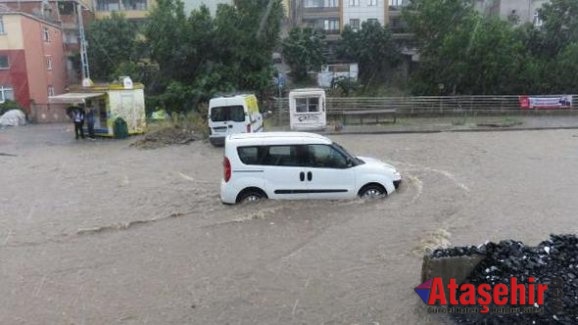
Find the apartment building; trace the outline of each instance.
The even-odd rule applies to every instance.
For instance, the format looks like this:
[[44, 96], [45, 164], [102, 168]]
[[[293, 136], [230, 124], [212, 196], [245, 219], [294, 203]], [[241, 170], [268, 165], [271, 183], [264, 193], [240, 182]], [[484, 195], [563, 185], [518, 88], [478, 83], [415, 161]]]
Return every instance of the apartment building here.
[[[14, 11], [21, 12], [31, 15], [58, 25], [61, 27], [63, 35], [63, 42], [65, 54], [67, 58], [66, 63], [68, 82], [75, 83], [80, 81], [80, 72], [78, 69], [76, 61], [80, 48], [79, 25], [82, 20], [85, 26], [94, 18], [90, 6], [89, 0], [69, 0], [65, 1], [45, 0], [0, 0], [0, 5], [4, 5]], [[83, 17], [78, 17], [80, 12]]]
[[402, 20], [401, 13], [402, 8], [409, 4], [409, 0], [291, 0], [289, 3], [289, 19], [291, 27], [310, 27], [322, 30], [326, 33], [328, 40], [336, 40], [345, 26], [348, 25], [355, 29], [361, 28], [362, 24], [367, 21], [376, 21], [383, 25], [390, 25], [393, 31], [399, 30], [401, 32], [405, 31], [406, 26]]
[[345, 25], [349, 25], [353, 30], [359, 30], [364, 22], [371, 21], [379, 22], [381, 25], [385, 25], [388, 20], [388, 6], [386, 0], [343, 0], [342, 16], [342, 20]]
[[474, 5], [477, 10], [484, 14], [495, 16], [505, 20], [517, 20], [518, 24], [528, 23], [532, 23], [539, 26], [541, 22], [538, 16], [538, 10], [546, 3], [551, 2], [548, 0], [475, 0]]
[[233, 0], [183, 0], [184, 5], [185, 13], [189, 14], [191, 11], [199, 8], [203, 5], [207, 7], [213, 16], [214, 16], [219, 5], [223, 4], [227, 4], [231, 5], [233, 4]]
[[291, 27], [307, 27], [322, 30], [326, 33], [328, 41], [337, 40], [342, 29], [341, 5], [340, 4], [342, 0], [292, 0], [290, 4], [290, 14], [289, 16]]
[[92, 0], [91, 8], [94, 12], [96, 19], [103, 19], [111, 16], [112, 12], [122, 13], [127, 19], [137, 22], [141, 22], [145, 20], [149, 12], [156, 3], [156, 0]]
[[4, 5], [0, 5], [0, 102], [7, 100], [15, 100], [30, 114], [31, 105], [36, 103], [41, 104], [49, 103], [47, 97], [63, 93], [66, 85], [66, 59], [63, 46], [63, 32], [59, 25], [30, 14], [15, 11]]

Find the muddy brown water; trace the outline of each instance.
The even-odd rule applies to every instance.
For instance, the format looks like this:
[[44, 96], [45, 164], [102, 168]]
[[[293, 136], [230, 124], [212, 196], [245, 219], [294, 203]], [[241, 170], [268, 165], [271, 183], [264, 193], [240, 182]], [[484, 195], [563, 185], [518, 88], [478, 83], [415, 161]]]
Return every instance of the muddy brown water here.
[[398, 167], [405, 179], [400, 191], [380, 201], [271, 201], [245, 206], [225, 206], [219, 202], [222, 150], [203, 142], [144, 151], [130, 146], [130, 140], [75, 141], [70, 125], [41, 125], [0, 130], [0, 225], [0, 324], [439, 324], [446, 320], [427, 313], [413, 289], [419, 284], [422, 251], [439, 246], [480, 244], [487, 240], [517, 239], [535, 245], [552, 233], [576, 233], [578, 140], [572, 130], [549, 131], [332, 136], [356, 155], [377, 157]]

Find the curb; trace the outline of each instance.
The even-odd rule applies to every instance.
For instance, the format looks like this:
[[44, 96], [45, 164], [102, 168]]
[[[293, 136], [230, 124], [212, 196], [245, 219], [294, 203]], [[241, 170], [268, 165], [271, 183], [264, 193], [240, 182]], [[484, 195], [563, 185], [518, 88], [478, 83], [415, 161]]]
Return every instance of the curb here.
[[456, 129], [434, 130], [393, 130], [363, 131], [341, 132], [320, 132], [320, 134], [327, 135], [350, 135], [393, 134], [426, 134], [431, 133], [458, 132], [462, 133], [473, 132], [492, 132], [515, 131], [532, 131], [555, 130], [563, 130], [578, 129], [578, 126], [570, 126], [568, 127], [538, 127], [516, 128], [485, 128], [463, 129]]

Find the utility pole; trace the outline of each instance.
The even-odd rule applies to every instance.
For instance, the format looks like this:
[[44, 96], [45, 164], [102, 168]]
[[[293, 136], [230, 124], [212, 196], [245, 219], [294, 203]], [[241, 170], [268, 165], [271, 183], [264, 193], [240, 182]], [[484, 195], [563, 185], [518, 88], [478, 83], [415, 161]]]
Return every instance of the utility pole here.
[[75, 1], [76, 8], [78, 19], [78, 27], [80, 42], [80, 52], [82, 75], [82, 79], [83, 87], [85, 84], [85, 80], [89, 80], [90, 78], [89, 66], [87, 54], [87, 43], [85, 38], [85, 34], [83, 22], [83, 13], [82, 15], [83, 6], [79, 1]]

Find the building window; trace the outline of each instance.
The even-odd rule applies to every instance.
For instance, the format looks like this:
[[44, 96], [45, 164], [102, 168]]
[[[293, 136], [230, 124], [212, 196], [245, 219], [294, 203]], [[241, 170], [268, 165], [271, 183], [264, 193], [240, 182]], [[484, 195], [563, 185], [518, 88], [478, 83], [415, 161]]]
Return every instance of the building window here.
[[329, 33], [339, 32], [339, 20], [337, 19], [331, 19], [329, 20], [324, 20], [324, 30]]
[[74, 4], [73, 2], [69, 2], [59, 1], [58, 4], [58, 11], [60, 15], [71, 15], [74, 13], [75, 9]]
[[65, 31], [63, 37], [64, 35], [64, 43], [67, 44], [78, 44], [78, 36], [76, 32], [77, 31]]
[[43, 38], [44, 42], [50, 42], [50, 33], [48, 27], [43, 27]]
[[137, 11], [146, 11], [147, 9], [147, 1], [145, 0], [123, 0], [122, 2], [124, 9], [123, 7], [124, 10]]
[[9, 69], [9, 61], [8, 56], [4, 55], [0, 55], [0, 69]]
[[98, 0], [97, 3], [97, 10], [100, 11], [118, 11], [121, 9], [120, 6], [120, 1], [116, 0]]
[[53, 86], [51, 85], [49, 85], [48, 88], [48, 96], [55, 96], [55, 91]]
[[303, 0], [304, 2], [304, 7], [307, 8], [322, 8], [324, 3], [324, 1], [322, 0]]
[[4, 17], [0, 16], [0, 35], [5, 34], [5, 32], [3, 18]]
[[4, 103], [7, 100], [14, 100], [14, 95], [12, 87], [2, 86], [0, 86], [0, 103]]
[[379, 23], [379, 20], [375, 18], [371, 18], [367, 19], [367, 22], [371, 24], [375, 23]]
[[339, 5], [339, 1], [337, 0], [325, 0], [325, 7], [332, 8], [338, 7]]
[[355, 31], [359, 30], [360, 26], [360, 20], [358, 19], [350, 19], [349, 24], [351, 28]]
[[368, 0], [368, 6], [377, 6], [377, 1], [379, 0]]
[[47, 70], [52, 70], [52, 56], [45, 56], [45, 62]]
[[349, 0], [349, 6], [351, 7], [355, 7], [360, 5], [360, 0]]

